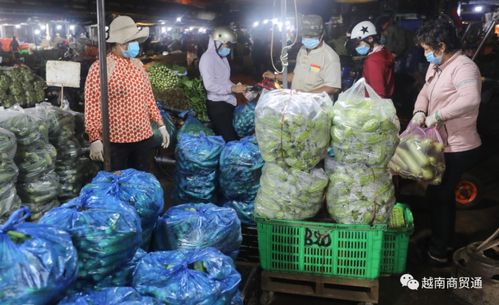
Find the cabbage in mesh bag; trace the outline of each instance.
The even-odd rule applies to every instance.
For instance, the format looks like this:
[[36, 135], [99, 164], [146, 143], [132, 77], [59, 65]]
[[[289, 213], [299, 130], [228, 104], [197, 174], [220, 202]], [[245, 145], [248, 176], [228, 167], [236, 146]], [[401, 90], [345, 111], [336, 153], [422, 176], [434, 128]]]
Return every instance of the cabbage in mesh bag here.
[[234, 210], [227, 208], [219, 207], [210, 203], [208, 204], [185, 204], [172, 207], [160, 218], [158, 227], [155, 233], [154, 244], [156, 250], [193, 249], [199, 249], [209, 247], [213, 247], [219, 250], [226, 255], [230, 256], [235, 259], [238, 253], [242, 238], [241, 233], [241, 225], [238, 217]]
[[141, 295], [152, 296], [168, 305], [229, 305], [238, 292], [238, 287], [242, 278], [235, 268], [232, 259], [213, 248], [205, 248], [203, 249], [166, 251], [162, 252], [153, 252], [146, 255], [138, 264], [133, 277], [133, 286]]
[[157, 220], [164, 207], [164, 199], [163, 190], [159, 182], [152, 174], [132, 169], [125, 170], [112, 173], [101, 171], [92, 181], [92, 182], [84, 187], [81, 192], [82, 195], [97, 196], [111, 195], [121, 201], [129, 204], [135, 208], [141, 220], [143, 248], [148, 248], [153, 230], [156, 226]]
[[255, 202], [255, 215], [259, 217], [296, 220], [309, 218], [315, 216], [320, 209], [323, 199], [324, 191], [328, 183], [328, 179], [323, 169], [314, 168], [309, 172], [300, 171], [296, 169], [283, 167], [267, 162], [264, 166], [259, 190]]
[[[391, 100], [383, 99], [378, 96], [370, 86], [366, 83], [364, 79], [361, 79], [351, 88], [340, 95], [338, 100], [334, 105], [333, 110], [333, 125], [331, 129], [332, 139], [332, 144], [334, 149], [335, 157], [338, 161], [353, 163], [359, 163], [371, 166], [385, 167], [393, 155], [398, 142], [398, 133], [400, 128], [395, 108]], [[367, 91], [370, 97], [364, 97]]]
[[220, 156], [220, 173], [219, 184], [225, 200], [254, 201], [259, 188], [259, 182], [261, 174], [261, 170], [264, 164], [262, 157], [254, 136], [244, 138], [239, 141], [233, 141], [226, 144]]
[[330, 181], [327, 194], [327, 203], [330, 216], [335, 219], [338, 223], [347, 224], [386, 224], [392, 209], [395, 203], [395, 196], [394, 187], [391, 176], [386, 168], [374, 168], [359, 164], [345, 164], [329, 159], [326, 166], [330, 176]]
[[233, 125], [236, 132], [239, 137], [245, 137], [254, 134], [255, 130], [255, 109], [257, 104], [256, 101], [251, 101], [237, 106], [234, 110]]
[[255, 111], [255, 120], [256, 134], [264, 161], [290, 166], [302, 170], [309, 170], [316, 166], [326, 156], [327, 148], [330, 142], [330, 135], [332, 111], [332, 102], [327, 94], [298, 93], [290, 90], [275, 90], [263, 95], [259, 101]]
[[130, 287], [111, 287], [109, 288], [105, 288], [101, 290], [93, 290], [86, 292], [81, 292], [67, 297], [57, 304], [59, 305], [161, 305], [161, 302], [153, 298], [140, 295], [136, 290]]
[[82, 197], [70, 201], [58, 208], [52, 209], [43, 216], [40, 223], [53, 225], [70, 233], [78, 253], [78, 260], [79, 270], [78, 277], [96, 283], [125, 266], [133, 257], [141, 243], [141, 231], [140, 220], [134, 208], [122, 202], [111, 196], [93, 197]]
[[29, 216], [29, 209], [23, 208], [13, 213], [7, 222], [0, 226], [0, 304], [8, 305], [32, 304], [37, 305], [52, 304], [76, 278], [77, 272], [77, 253], [72, 243], [70, 235], [64, 231], [48, 225], [24, 222]]

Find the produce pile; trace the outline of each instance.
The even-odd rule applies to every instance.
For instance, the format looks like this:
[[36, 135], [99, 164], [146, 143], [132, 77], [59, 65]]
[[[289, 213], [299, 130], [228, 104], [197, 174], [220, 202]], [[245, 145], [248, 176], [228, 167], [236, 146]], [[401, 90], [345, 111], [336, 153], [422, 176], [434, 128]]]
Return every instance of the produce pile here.
[[394, 155], [389, 164], [389, 167], [392, 172], [404, 178], [424, 182], [435, 185], [440, 185], [445, 169], [444, 150], [443, 142], [436, 128], [429, 128], [425, 129], [411, 125], [402, 133], [400, 143], [397, 148]]
[[[395, 201], [393, 182], [387, 166], [395, 151], [398, 141], [399, 124], [395, 109], [391, 100], [383, 100], [374, 91], [362, 78], [348, 90], [340, 95], [333, 108], [333, 125], [331, 130], [334, 159], [327, 158], [326, 169], [330, 181], [327, 194], [327, 202], [329, 214], [339, 223], [346, 224], [378, 224], [387, 222]], [[367, 92], [370, 97], [365, 97]]]
[[332, 102], [327, 94], [298, 93], [288, 90], [275, 90], [267, 93], [261, 97], [255, 111], [256, 134], [263, 158], [267, 162], [277, 163], [282, 166], [288, 166], [302, 170], [309, 170], [316, 166], [326, 155], [330, 139], [330, 135], [332, 111]]
[[328, 183], [328, 179], [323, 169], [316, 168], [308, 172], [302, 171], [297, 169], [282, 167], [272, 163], [266, 163], [263, 168], [263, 172], [260, 182], [260, 188], [255, 203], [255, 212], [256, 216], [276, 219], [287, 219], [296, 220], [309, 218], [315, 216], [320, 209], [323, 199], [323, 195]]
[[220, 155], [225, 143], [222, 137], [218, 136], [207, 136], [203, 133], [197, 135], [181, 134], [175, 152], [176, 161], [175, 183], [173, 193], [173, 201], [177, 203], [186, 203], [193, 202], [197, 203], [204, 202], [215, 202], [216, 196], [217, 173], [218, 169]]
[[40, 223], [52, 225], [69, 233], [78, 252], [78, 278], [89, 283], [96, 283], [119, 270], [132, 260], [141, 243], [141, 237], [142, 233], [140, 219], [133, 207], [116, 199], [115, 197], [109, 196], [100, 197], [82, 196], [72, 200], [60, 207], [52, 209], [41, 218]]
[[57, 304], [59, 305], [163, 305], [159, 301], [153, 298], [140, 295], [137, 291], [130, 287], [113, 287], [111, 288], [105, 288], [101, 290], [93, 290], [88, 292], [75, 294], [67, 297]]
[[155, 229], [157, 220], [164, 207], [163, 190], [159, 182], [152, 174], [131, 169], [121, 171], [112, 173], [101, 171], [92, 181], [92, 182], [84, 187], [81, 192], [81, 196], [92, 196], [101, 197], [109, 195], [125, 203], [129, 204], [135, 208], [141, 220], [142, 234], [142, 248], [148, 250], [153, 230]]
[[251, 101], [237, 106], [234, 111], [233, 125], [236, 132], [239, 137], [244, 137], [249, 136], [255, 133], [255, 109], [257, 104], [256, 101]]
[[155, 250], [200, 249], [210, 247], [216, 248], [226, 255], [236, 259], [242, 239], [241, 230], [241, 224], [235, 211], [231, 209], [217, 206], [210, 203], [206, 204], [184, 204], [172, 207], [161, 217], [156, 231], [154, 240]]
[[75, 279], [77, 274], [77, 253], [72, 243], [70, 235], [64, 231], [48, 225], [24, 222], [29, 216], [29, 211], [26, 207], [14, 212], [5, 224], [0, 225], [0, 249], [1, 253], [0, 266], [1, 273], [0, 278], [0, 304], [5, 305], [34, 304], [38, 305], [51, 304], [64, 292]]
[[182, 77], [180, 80], [180, 88], [185, 94], [189, 104], [190, 108], [195, 112], [198, 119], [204, 122], [208, 122], [209, 120], [207, 113], [206, 98], [206, 94], [203, 83], [200, 79], [191, 79], [187, 77]]
[[151, 66], [148, 70], [148, 75], [154, 92], [164, 92], [171, 89], [177, 88], [179, 84], [179, 78], [176, 71], [173, 70], [164, 65], [158, 64]]
[[18, 173], [18, 169], [14, 161], [14, 156], [15, 156], [17, 147], [15, 135], [6, 129], [0, 128], [0, 222], [6, 220], [7, 215], [20, 207], [21, 202], [16, 190], [16, 185]]
[[260, 184], [261, 171], [264, 163], [254, 136], [246, 137], [238, 141], [232, 141], [226, 144], [220, 156], [220, 170], [219, 183], [224, 202], [226, 202], [225, 206], [235, 209], [242, 222], [248, 224], [253, 224], [253, 211], [254, 203]]
[[43, 101], [45, 98], [45, 82], [37, 76], [26, 66], [16, 66], [18, 67], [0, 69], [0, 105], [9, 108], [17, 104], [23, 107], [31, 107], [35, 105], [35, 103]]
[[213, 136], [215, 135], [214, 131], [207, 127], [200, 121], [198, 120], [192, 112], [188, 112], [186, 115], [187, 117], [184, 123], [177, 133], [177, 141], [179, 141], [179, 138], [183, 135], [188, 134], [193, 136], [197, 136], [203, 133], [207, 136]]
[[204, 248], [206, 249], [181, 250], [149, 253], [139, 262], [133, 276], [133, 286], [141, 295], [151, 296], [166, 304], [173, 305], [194, 305], [198, 304], [215, 305], [230, 305], [233, 299], [238, 297], [238, 286], [241, 281], [241, 275], [236, 271], [232, 259], [213, 248]]

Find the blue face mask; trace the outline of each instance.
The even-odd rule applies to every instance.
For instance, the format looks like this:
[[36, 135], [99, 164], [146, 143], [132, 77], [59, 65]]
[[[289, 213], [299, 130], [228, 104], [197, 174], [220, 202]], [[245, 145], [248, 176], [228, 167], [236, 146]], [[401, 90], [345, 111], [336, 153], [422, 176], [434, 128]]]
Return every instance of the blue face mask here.
[[302, 43], [306, 49], [315, 49], [320, 43], [320, 39], [318, 38], [302, 38]]
[[358, 54], [363, 56], [368, 54], [370, 49], [370, 47], [366, 46], [361, 46], [363, 47], [358, 47], [357, 46], [356, 51]]
[[433, 52], [429, 52], [428, 54], [425, 54], [426, 59], [429, 63], [437, 65], [440, 65], [442, 61], [443, 57], [443, 54], [438, 57], [435, 56]]
[[123, 56], [127, 58], [134, 58], [138, 55], [140, 51], [140, 47], [138, 42], [131, 42], [129, 43], [128, 44], [128, 48], [122, 52]]
[[218, 54], [222, 57], [226, 57], [230, 54], [231, 50], [232, 49], [225, 47], [223, 47], [218, 50]]

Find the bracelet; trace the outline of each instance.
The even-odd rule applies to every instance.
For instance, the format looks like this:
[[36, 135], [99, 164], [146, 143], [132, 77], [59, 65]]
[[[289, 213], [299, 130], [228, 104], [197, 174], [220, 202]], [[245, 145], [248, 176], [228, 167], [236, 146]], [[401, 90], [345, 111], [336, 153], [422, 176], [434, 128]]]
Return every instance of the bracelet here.
[[414, 111], [413, 116], [417, 114], [418, 113], [423, 113], [426, 117], [426, 112], [421, 110], [415, 112]]

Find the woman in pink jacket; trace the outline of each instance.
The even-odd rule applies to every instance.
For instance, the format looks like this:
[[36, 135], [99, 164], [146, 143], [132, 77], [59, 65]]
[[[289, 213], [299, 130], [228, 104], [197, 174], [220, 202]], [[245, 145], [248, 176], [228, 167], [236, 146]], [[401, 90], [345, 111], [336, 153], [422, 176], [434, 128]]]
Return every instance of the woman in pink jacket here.
[[417, 99], [414, 110], [413, 122], [419, 125], [433, 126], [437, 127], [445, 143], [445, 156], [446, 168], [441, 185], [428, 187], [427, 195], [431, 208], [431, 222], [432, 234], [428, 247], [425, 251], [425, 255], [432, 263], [445, 264], [449, 262], [449, 254], [452, 249], [456, 216], [454, 191], [463, 173], [474, 165], [479, 159], [481, 142], [476, 126], [479, 109], [481, 89], [481, 78], [479, 70], [475, 63], [461, 52], [461, 44], [453, 25], [443, 20], [435, 20], [427, 23], [419, 30], [417, 36], [418, 42], [424, 50], [426, 59], [430, 64], [426, 76], [426, 81]]

